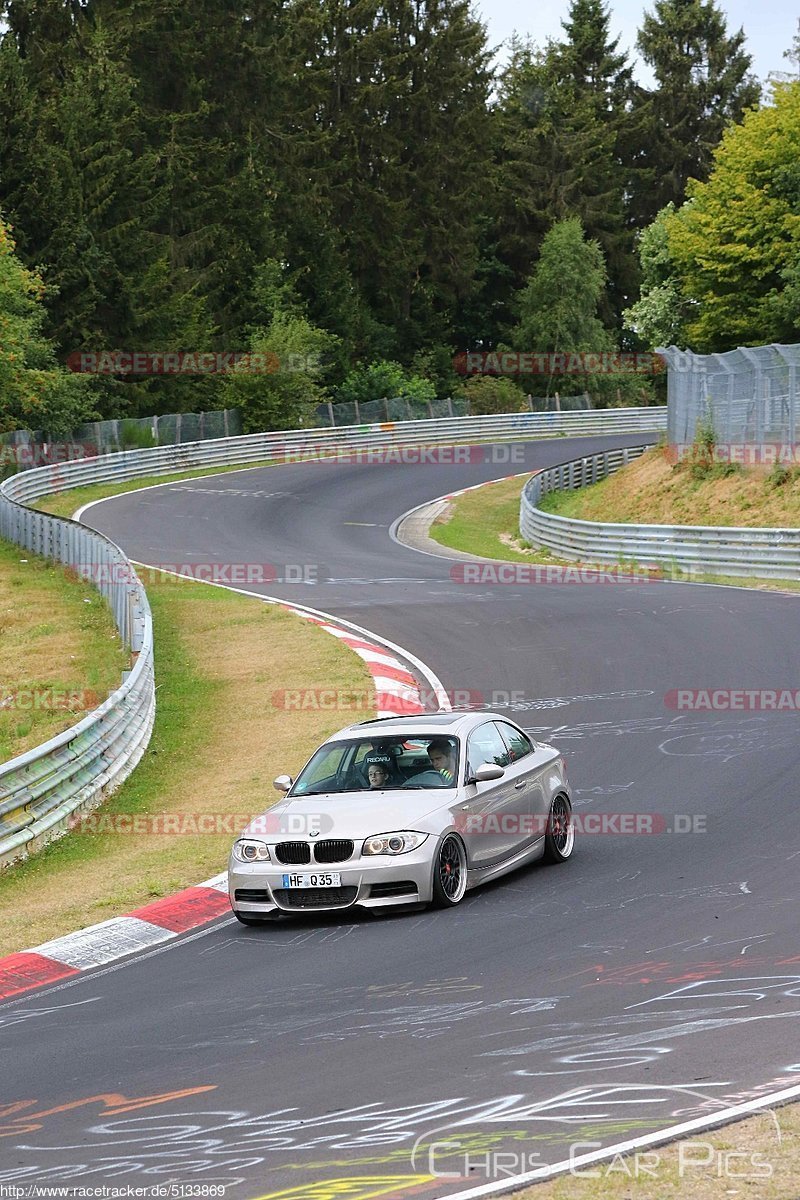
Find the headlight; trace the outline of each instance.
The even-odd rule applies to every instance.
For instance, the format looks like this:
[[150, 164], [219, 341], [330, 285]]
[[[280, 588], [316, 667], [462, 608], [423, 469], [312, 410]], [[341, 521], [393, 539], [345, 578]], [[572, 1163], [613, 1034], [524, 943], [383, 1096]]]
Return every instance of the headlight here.
[[233, 854], [240, 862], [248, 863], [270, 861], [270, 855], [266, 843], [255, 839], [243, 838], [234, 843]]
[[419, 847], [427, 839], [428, 834], [406, 831], [375, 835], [365, 840], [362, 849], [362, 854], [369, 856], [386, 854], [395, 855], [406, 853]]

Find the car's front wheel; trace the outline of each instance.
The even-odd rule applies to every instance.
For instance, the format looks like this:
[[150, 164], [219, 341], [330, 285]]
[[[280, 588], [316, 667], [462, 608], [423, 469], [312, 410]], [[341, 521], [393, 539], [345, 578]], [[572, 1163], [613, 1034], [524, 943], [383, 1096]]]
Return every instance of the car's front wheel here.
[[467, 885], [467, 865], [466, 854], [463, 843], [455, 834], [447, 834], [438, 849], [434, 865], [433, 888], [433, 906], [439, 908], [453, 907], [461, 901], [465, 893]]
[[573, 851], [575, 838], [575, 830], [570, 802], [566, 796], [559, 794], [552, 801], [546, 829], [544, 857], [546, 861], [553, 863], [561, 863], [570, 857]]

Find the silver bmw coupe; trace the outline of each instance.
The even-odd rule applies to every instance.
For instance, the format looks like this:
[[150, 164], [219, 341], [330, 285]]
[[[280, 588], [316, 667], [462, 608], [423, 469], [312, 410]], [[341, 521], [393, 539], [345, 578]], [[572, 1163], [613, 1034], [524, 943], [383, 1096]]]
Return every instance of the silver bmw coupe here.
[[339, 910], [354, 906], [372, 910], [425, 905], [455, 907], [467, 891], [542, 856], [555, 864], [570, 858], [574, 845], [571, 793], [563, 758], [555, 748], [535, 741], [507, 718], [485, 711], [379, 718], [348, 727], [324, 742], [294, 779], [282, 774], [274, 783], [285, 798], [249, 824], [232, 848], [229, 866], [229, 893], [234, 914], [243, 924], [257, 924], [277, 915]]

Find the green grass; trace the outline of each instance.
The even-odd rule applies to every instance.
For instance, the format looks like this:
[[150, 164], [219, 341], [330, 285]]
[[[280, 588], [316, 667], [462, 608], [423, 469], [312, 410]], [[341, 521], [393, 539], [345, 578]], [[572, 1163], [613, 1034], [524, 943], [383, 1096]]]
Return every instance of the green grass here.
[[92, 585], [77, 578], [74, 574], [9, 542], [0, 541], [0, 762], [7, 761], [75, 724], [120, 685], [123, 671], [130, 667], [130, 655], [121, 644], [108, 604]]
[[749, 467], [728, 463], [676, 462], [662, 445], [648, 451], [606, 479], [587, 487], [569, 492], [552, 493], [542, 501], [542, 509], [569, 517], [599, 522], [650, 524], [796, 528], [800, 525], [800, 469], [777, 467], [769, 471], [764, 467]]
[[[577, 489], [573, 490], [549, 492], [539, 500], [538, 507], [543, 511], [572, 519], [586, 519], [581, 516], [584, 499], [581, 495], [582, 491], [590, 489]], [[602, 488], [606, 480], [591, 486], [595, 488]], [[610, 516], [609, 520], [614, 520]]]
[[567, 561], [555, 557], [546, 549], [533, 550], [520, 539], [519, 526], [520, 495], [527, 478], [522, 477], [491, 484], [467, 492], [450, 502], [448, 515], [434, 523], [429, 530], [429, 536], [441, 545], [469, 554], [506, 561], [554, 564]]

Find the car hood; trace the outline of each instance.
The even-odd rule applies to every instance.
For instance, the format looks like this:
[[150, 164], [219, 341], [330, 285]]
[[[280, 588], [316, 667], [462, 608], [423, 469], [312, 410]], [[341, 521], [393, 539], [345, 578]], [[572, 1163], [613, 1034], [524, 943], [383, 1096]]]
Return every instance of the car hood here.
[[376, 793], [367, 791], [342, 794], [324, 794], [283, 800], [248, 824], [243, 836], [265, 837], [268, 841], [300, 839], [304, 840], [313, 832], [318, 832], [320, 836], [358, 840], [375, 834], [397, 830], [413, 830], [424, 824], [423, 832], [433, 832], [438, 824], [433, 818], [441, 812], [443, 826], [449, 822], [449, 807], [457, 802], [455, 789], [442, 789], [441, 796], [435, 796], [428, 790], [395, 789]]

